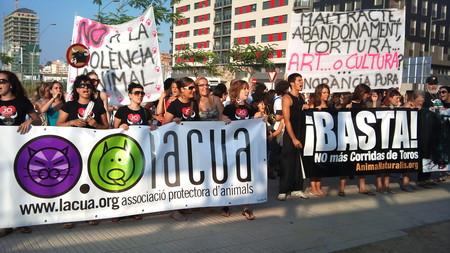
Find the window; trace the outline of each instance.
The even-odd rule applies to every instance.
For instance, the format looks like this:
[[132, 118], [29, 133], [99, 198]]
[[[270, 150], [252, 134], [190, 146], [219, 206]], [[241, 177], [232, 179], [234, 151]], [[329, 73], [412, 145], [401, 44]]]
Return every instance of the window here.
[[433, 24], [432, 27], [431, 33], [431, 37], [432, 39], [436, 39], [436, 24]]
[[416, 14], [417, 14], [418, 6], [418, 0], [412, 0], [411, 9], [411, 13]]
[[194, 4], [194, 8], [197, 9], [206, 7], [210, 6], [210, 1], [208, 0], [204, 0], [199, 2], [198, 2]]
[[257, 9], [257, 5], [255, 4], [251, 4], [253, 5], [250, 5], [238, 7], [235, 8], [235, 15], [245, 14], [246, 13], [255, 12]]
[[294, 4], [294, 8], [307, 8], [311, 7], [310, 0], [295, 0]]
[[446, 27], [444, 26], [440, 26], [440, 34], [439, 39], [441, 40], [445, 40], [445, 33]]
[[410, 23], [410, 34], [411, 36], [415, 36], [416, 34], [416, 26], [417, 22], [414, 20], [413, 19]]
[[346, 2], [345, 5], [345, 11], [353, 11], [353, 3], [351, 2]]
[[210, 20], [210, 14], [206, 14], [202, 15], [196, 16], [194, 18], [194, 23], [201, 22], [205, 21]]
[[340, 4], [334, 4], [333, 7], [333, 12], [337, 12], [340, 11]]
[[286, 32], [282, 32], [284, 33], [265, 34], [261, 36], [261, 42], [265, 42], [280, 41], [286, 40]]
[[331, 12], [333, 7], [332, 5], [326, 5], [325, 7], [325, 11]]
[[425, 54], [425, 44], [420, 44], [419, 56], [424, 56]]
[[220, 50], [221, 48], [221, 46], [220, 39], [218, 39], [214, 41], [214, 50]]
[[354, 2], [354, 10], [360, 10], [361, 8], [361, 0], [358, 0]]
[[413, 57], [414, 55], [415, 45], [414, 41], [412, 44], [411, 42], [411, 47], [410, 47], [408, 52], [410, 57]]
[[286, 56], [286, 50], [275, 50], [273, 54], [268, 56], [270, 57], [268, 58], [285, 58]]
[[178, 32], [175, 34], [175, 38], [181, 38], [188, 37], [189, 35], [189, 31], [181, 31], [183, 32]]
[[230, 20], [231, 18], [232, 13], [231, 12], [231, 8], [227, 8], [223, 10], [223, 20]]
[[209, 41], [205, 41], [203, 42], [198, 42], [193, 44], [193, 48], [196, 49], [209, 48]]
[[240, 30], [245, 29], [252, 28], [256, 27], [256, 20], [251, 20], [249, 21], [239, 22], [234, 24], [234, 30]]
[[442, 18], [446, 18], [447, 14], [446, 15], [447, 9], [447, 5], [443, 5], [441, 8], [441, 13], [440, 17]]
[[374, 5], [376, 6], [381, 5], [383, 0], [374, 0]]
[[432, 16], [433, 18], [437, 18], [438, 16], [438, 12], [437, 7], [438, 9], [438, 4], [436, 3], [434, 3], [432, 9]]
[[422, 37], [426, 37], [426, 24], [427, 23], [421, 22], [420, 31], [420, 36]]
[[263, 2], [263, 10], [265, 9], [269, 9], [279, 7], [288, 5], [288, 0], [269, 0], [271, 1], [267, 1]]
[[186, 12], [190, 10], [190, 5], [187, 5], [183, 6], [177, 7], [176, 11], [177, 13], [181, 13]]
[[185, 19], [180, 19], [177, 21], [177, 25], [179, 26], [181, 25], [185, 25], [190, 23], [190, 18], [183, 18]]
[[262, 22], [262, 26], [266, 26], [280, 24], [287, 23], [287, 15], [283, 15], [279, 16], [276, 16], [267, 18], [263, 18]]
[[177, 51], [184, 50], [188, 48], [188, 44], [177, 44], [179, 45], [175, 45], [175, 50]]
[[435, 50], [435, 46], [433, 44], [431, 47], [431, 51], [434, 55]]
[[208, 28], [195, 29], [194, 32], [194, 36], [203, 35], [209, 34], [209, 28], [207, 27]]
[[422, 14], [423, 16], [427, 16], [428, 12], [428, 1], [423, 1], [422, 4]]
[[223, 23], [223, 35], [229, 35], [231, 32], [231, 22], [225, 22], [227, 23]]
[[234, 38], [234, 44], [240, 45], [244, 44], [248, 44], [255, 43], [255, 36], [250, 36], [248, 37], [242, 37]]

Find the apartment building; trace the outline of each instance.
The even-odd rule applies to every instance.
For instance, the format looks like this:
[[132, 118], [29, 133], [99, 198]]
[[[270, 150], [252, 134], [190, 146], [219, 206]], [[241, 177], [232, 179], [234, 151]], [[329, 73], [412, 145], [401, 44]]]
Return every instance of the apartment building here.
[[39, 17], [35, 11], [25, 8], [19, 8], [4, 18], [4, 46], [7, 53], [15, 59], [11, 67], [11, 71], [27, 75], [39, 73], [39, 54], [35, 54], [39, 51], [38, 41], [39, 27]]
[[[280, 73], [284, 72], [289, 26], [292, 13], [296, 12], [319, 11], [349, 11], [369, 9], [398, 8], [404, 8], [406, 13], [405, 50], [405, 57], [432, 56], [432, 73], [446, 77], [450, 74], [450, 55], [448, 51], [450, 44], [450, 19], [448, 11], [450, 3], [446, 0], [329, 0], [194, 0], [184, 0], [173, 6], [173, 10], [181, 13], [185, 17], [172, 26], [172, 53], [174, 54], [186, 48], [208, 50], [214, 51], [220, 55], [222, 64], [228, 62], [227, 51], [236, 44], [242, 45], [255, 43], [266, 44], [276, 44], [276, 52], [273, 59]], [[174, 59], [175, 63], [180, 60]]]
[[[310, 1], [278, 0], [269, 0], [265, 1], [257, 0], [235, 1], [229, 0], [184, 0], [173, 6], [173, 10], [182, 14], [185, 17], [173, 25], [172, 30], [172, 53], [174, 54], [189, 47], [191, 49], [198, 49], [214, 51], [219, 55], [221, 63], [226, 63], [230, 60], [227, 56], [229, 49], [236, 45], [244, 45], [258, 43], [263, 45], [268, 44], [275, 45], [276, 50], [273, 56], [273, 61], [280, 71], [284, 71], [289, 25], [289, 18], [295, 7], [299, 11], [310, 8]], [[174, 63], [180, 62], [182, 59], [174, 59]]]

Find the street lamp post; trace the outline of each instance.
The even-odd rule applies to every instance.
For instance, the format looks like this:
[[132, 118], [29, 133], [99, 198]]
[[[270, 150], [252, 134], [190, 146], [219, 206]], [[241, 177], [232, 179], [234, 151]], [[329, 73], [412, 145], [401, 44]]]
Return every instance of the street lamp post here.
[[31, 84], [35, 83], [34, 82], [34, 58], [36, 47], [36, 45], [40, 42], [40, 38], [50, 26], [57, 26], [55, 25], [57, 24], [53, 23], [48, 25], [42, 30], [43, 31], [39, 33], [38, 37], [38, 41], [34, 43], [34, 44], [31, 56]]
[[106, 4], [103, 8], [101, 8], [102, 4], [102, 1], [99, 1], [98, 8], [98, 12], [97, 14], [98, 20], [101, 24], [102, 22], [102, 17], [101, 12], [112, 3], [117, 3], [121, 1], [119, 0], [112, 0]]

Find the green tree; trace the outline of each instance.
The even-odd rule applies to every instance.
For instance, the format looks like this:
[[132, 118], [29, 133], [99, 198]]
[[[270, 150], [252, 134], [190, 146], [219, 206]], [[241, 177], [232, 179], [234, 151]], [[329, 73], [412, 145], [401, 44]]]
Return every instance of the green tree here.
[[232, 49], [230, 49], [229, 53], [230, 61], [227, 67], [228, 71], [235, 73], [239, 72], [243, 72], [247, 73], [249, 78], [254, 75], [256, 71], [261, 71], [262, 68], [269, 69], [273, 69], [275, 66], [271, 59], [275, 51], [275, 44], [267, 44], [263, 45], [259, 44], [250, 44], [246, 45], [234, 45]]
[[218, 55], [214, 52], [210, 51], [194, 50], [188, 48], [178, 52], [174, 54], [175, 64], [173, 68], [175, 70], [186, 70], [191, 71], [196, 78], [203, 72], [214, 76], [220, 74], [218, 67], [219, 59]]
[[0, 53], [0, 59], [1, 65], [6, 65], [11, 64], [14, 60], [14, 58], [4, 53]]
[[[153, 5], [156, 25], [166, 22], [170, 22], [178, 19], [182, 16], [178, 13], [173, 13], [170, 7], [166, 7], [169, 2], [171, 5], [179, 3], [182, 0], [128, 0], [124, 1], [122, 0], [120, 5], [116, 8], [116, 11], [105, 14], [100, 11], [96, 16], [96, 20], [105, 24], [113, 25], [120, 24], [126, 22], [135, 18], [135, 17], [127, 14], [128, 7], [139, 10], [143, 13], [149, 6]], [[95, 5], [99, 5], [99, 9], [103, 4], [104, 0], [92, 0]]]

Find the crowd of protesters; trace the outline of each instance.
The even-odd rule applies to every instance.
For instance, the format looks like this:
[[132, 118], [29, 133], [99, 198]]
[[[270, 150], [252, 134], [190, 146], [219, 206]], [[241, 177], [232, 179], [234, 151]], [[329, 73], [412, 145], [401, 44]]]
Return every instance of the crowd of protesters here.
[[[258, 83], [251, 85], [243, 80], [232, 80], [228, 87], [222, 83], [214, 87], [210, 86], [207, 78], [201, 76], [195, 80], [188, 77], [177, 79], [168, 78], [164, 83], [164, 91], [158, 101], [142, 104], [145, 94], [143, 85], [135, 83], [128, 84], [128, 93], [130, 104], [119, 108], [108, 105], [108, 98], [95, 71], [75, 78], [70, 94], [64, 94], [62, 84], [56, 81], [41, 84], [32, 103], [27, 97], [20, 81], [14, 73], [0, 70], [0, 125], [18, 126], [18, 132], [25, 135], [32, 125], [40, 125], [74, 127], [82, 127], [96, 129], [121, 128], [127, 130], [130, 125], [148, 125], [150, 130], [154, 130], [157, 126], [172, 122], [191, 121], [223, 121], [227, 123], [237, 120], [256, 118], [262, 118], [267, 125], [268, 165], [268, 179], [279, 179], [278, 200], [284, 201], [290, 196], [304, 199], [327, 196], [327, 192], [323, 190], [320, 176], [313, 174], [309, 179], [310, 186], [306, 187], [301, 173], [302, 169], [301, 154], [304, 143], [305, 131], [305, 110], [330, 110], [376, 108], [415, 108], [419, 110], [450, 108], [449, 86], [439, 86], [437, 77], [432, 76], [427, 79], [426, 91], [408, 91], [403, 97], [397, 89], [379, 90], [372, 90], [365, 84], [359, 84], [352, 93], [331, 93], [328, 85], [324, 84], [318, 85], [312, 94], [303, 94], [303, 77], [297, 73], [291, 74], [287, 78], [276, 83], [274, 90], [268, 90], [264, 84]], [[376, 175], [375, 187], [377, 193], [393, 194], [390, 181], [391, 175], [385, 173]], [[436, 180], [431, 180], [430, 173], [418, 173], [417, 186], [429, 188], [437, 184]], [[411, 174], [404, 173], [399, 187], [402, 191], [411, 192], [417, 189], [411, 183]], [[377, 194], [368, 189], [365, 176], [359, 176], [358, 181], [359, 193], [372, 196]], [[241, 213], [248, 220], [255, 219], [252, 208], [243, 205]], [[339, 181], [338, 196], [345, 197], [346, 177], [341, 177]], [[170, 216], [177, 220], [187, 220], [186, 211], [173, 211]], [[222, 207], [222, 215], [230, 216], [231, 212], [229, 207]], [[29, 227], [18, 228], [23, 232], [32, 232]], [[445, 180], [447, 174], [440, 174], [437, 180]], [[66, 223], [64, 228], [73, 228], [73, 223]], [[9, 233], [12, 229], [5, 229], [0, 235]], [[88, 221], [94, 226], [99, 221]], [[135, 216], [136, 220], [143, 216]]]

